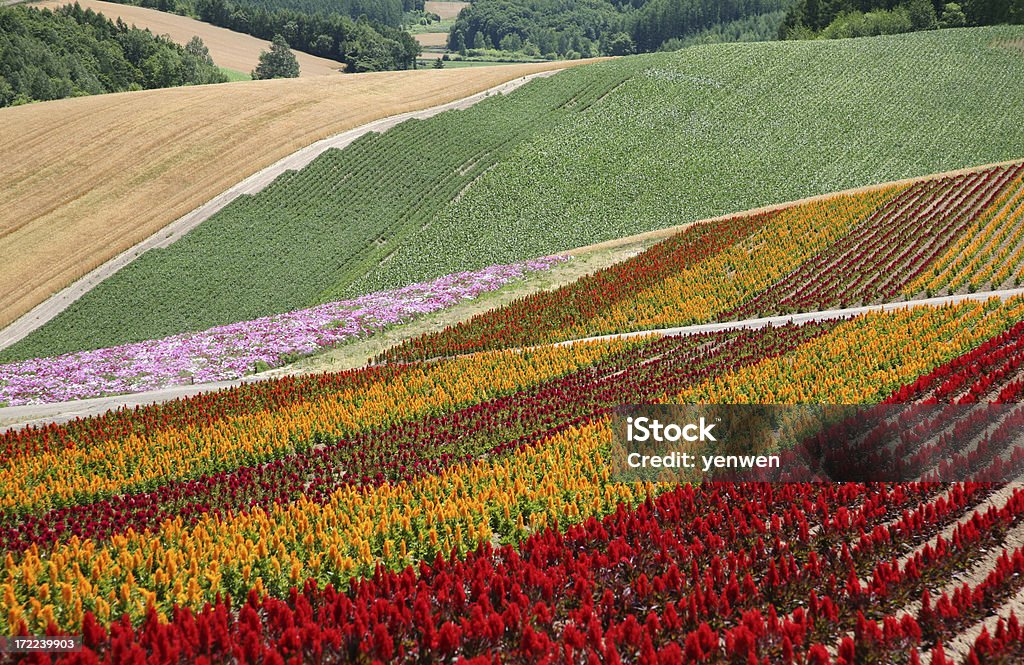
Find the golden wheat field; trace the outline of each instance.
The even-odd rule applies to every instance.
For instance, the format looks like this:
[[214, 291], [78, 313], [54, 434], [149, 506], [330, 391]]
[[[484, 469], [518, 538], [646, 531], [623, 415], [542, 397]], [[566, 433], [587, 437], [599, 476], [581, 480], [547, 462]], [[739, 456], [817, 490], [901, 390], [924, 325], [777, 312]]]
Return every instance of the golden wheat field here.
[[423, 5], [426, 12], [437, 14], [442, 20], [451, 19], [457, 17], [459, 13], [462, 9], [470, 4], [469, 2], [428, 1]]
[[58, 290], [243, 179], [287, 155], [318, 140], [383, 117], [449, 102], [533, 72], [569, 66], [580, 61], [444, 70], [426, 70], [259, 81], [81, 97], [0, 109], [0, 254], [6, 263], [0, 274], [0, 326], [5, 326]]
[[[260, 53], [269, 48], [270, 42], [206, 23], [187, 17], [151, 9], [96, 0], [76, 0], [82, 7], [102, 14], [113, 20], [120, 18], [127, 24], [149, 30], [156, 35], [166, 35], [176, 43], [185, 44], [194, 36], [199, 36], [207, 46], [214, 61], [219, 66], [249, 74], [256, 67]], [[336, 73], [344, 67], [342, 63], [293, 50], [300, 65], [300, 75], [304, 77]], [[30, 6], [53, 9], [69, 3], [65, 0], [43, 0]]]
[[[448, 33], [442, 32], [438, 33], [419, 33], [414, 36], [421, 46], [426, 47], [444, 47], [447, 45]], [[426, 57], [428, 54], [424, 54]]]

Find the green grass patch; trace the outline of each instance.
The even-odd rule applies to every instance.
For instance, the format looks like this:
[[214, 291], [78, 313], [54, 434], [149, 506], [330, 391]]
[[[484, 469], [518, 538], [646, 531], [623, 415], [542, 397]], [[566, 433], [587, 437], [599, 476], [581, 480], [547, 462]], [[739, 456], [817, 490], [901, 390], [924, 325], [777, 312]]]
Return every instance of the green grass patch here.
[[219, 67], [220, 71], [227, 77], [229, 82], [244, 81], [252, 80], [251, 74], [224, 67]]
[[241, 198], [169, 248], [150, 252], [105, 282], [38, 332], [2, 354], [5, 359], [32, 357], [152, 338], [256, 317], [498, 263], [532, 257], [731, 212], [879, 182], [1017, 158], [1024, 154], [1024, 65], [1022, 52], [997, 45], [1024, 39], [1023, 28], [977, 28], [851, 40], [709, 45], [576, 67], [466, 110], [406, 123], [382, 135], [370, 134], [342, 151], [329, 151], [301, 172], [283, 176], [260, 194]]

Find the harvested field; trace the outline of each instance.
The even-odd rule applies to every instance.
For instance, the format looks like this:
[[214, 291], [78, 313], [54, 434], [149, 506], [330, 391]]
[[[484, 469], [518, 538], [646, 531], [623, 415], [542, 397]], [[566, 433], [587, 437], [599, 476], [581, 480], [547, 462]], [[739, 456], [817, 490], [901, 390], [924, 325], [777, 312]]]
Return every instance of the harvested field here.
[[[256, 67], [260, 52], [269, 49], [268, 41], [185, 17], [152, 9], [95, 0], [77, 0], [81, 6], [103, 14], [112, 20], [120, 18], [126, 23], [150, 31], [154, 34], [167, 36], [176, 43], [185, 44], [194, 36], [199, 36], [207, 46], [215, 63], [219, 66], [248, 73]], [[294, 50], [300, 66], [300, 75], [304, 77], [336, 73], [345, 66], [341, 63]], [[70, 3], [60, 0], [45, 0], [30, 5], [36, 7], [53, 9]]]
[[0, 128], [0, 256], [5, 256], [5, 268], [0, 278], [0, 326], [6, 325], [59, 289], [260, 169], [315, 141], [382, 117], [452, 101], [529, 73], [569, 66], [576, 63], [540, 63], [464, 70], [428, 70], [303, 79], [283, 79], [83, 97], [2, 109]]
[[425, 3], [425, 11], [439, 15], [442, 20], [452, 19], [456, 18], [462, 9], [470, 4], [469, 2], [455, 2], [433, 1], [429, 1]]
[[445, 47], [447, 43], [448, 34], [444, 32], [438, 32], [436, 33], [419, 33], [414, 36], [421, 46], [428, 47]]

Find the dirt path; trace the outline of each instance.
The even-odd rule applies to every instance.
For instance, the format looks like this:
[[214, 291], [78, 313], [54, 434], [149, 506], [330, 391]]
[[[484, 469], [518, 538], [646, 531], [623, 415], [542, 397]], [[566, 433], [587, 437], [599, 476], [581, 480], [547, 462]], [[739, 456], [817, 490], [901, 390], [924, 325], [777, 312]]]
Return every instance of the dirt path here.
[[70, 285], [39, 304], [0, 332], [0, 350], [20, 340], [49, 321], [97, 285], [150, 249], [168, 246], [243, 194], [253, 194], [259, 192], [285, 171], [301, 169], [327, 149], [342, 148], [369, 132], [382, 132], [408, 119], [415, 118], [425, 119], [447, 110], [468, 108], [491, 94], [507, 94], [534, 78], [552, 76], [558, 70], [547, 70], [526, 75], [458, 100], [424, 109], [385, 117], [319, 141], [290, 154], [249, 177], [163, 228], [139, 243], [104, 263]]
[[[174, 42], [184, 45], [194, 36], [200, 37], [208, 48], [211, 56], [217, 65], [247, 74], [257, 67], [260, 52], [270, 49], [270, 42], [248, 35], [179, 15], [152, 9], [97, 0], [76, 0], [85, 9], [90, 9], [116, 21], [119, 17], [126, 23], [142, 29], [147, 29], [155, 35], [166, 35]], [[312, 55], [293, 49], [300, 67], [300, 77], [336, 74], [345, 67], [343, 63]], [[44, 0], [40, 2], [32, 2], [30, 6], [53, 9], [72, 3], [67, 0]]]
[[[273, 371], [265, 374], [247, 376], [237, 380], [208, 384], [182, 386], [131, 395], [122, 395], [40, 405], [30, 405], [0, 408], [0, 431], [31, 425], [62, 422], [103, 413], [109, 410], [163, 402], [262, 380], [290, 373], [286, 371]], [[894, 311], [919, 306], [935, 307], [969, 301], [984, 302], [991, 298], [1008, 299], [1024, 295], [1024, 287], [1014, 289], [905, 301], [837, 310], [830, 310], [718, 323], [703, 324], [676, 328], [646, 330], [576, 339], [557, 343], [558, 347], [588, 341], [635, 337], [645, 335], [683, 335], [730, 330], [755, 329], [792, 323], [802, 323], [843, 319], [874, 312]]]

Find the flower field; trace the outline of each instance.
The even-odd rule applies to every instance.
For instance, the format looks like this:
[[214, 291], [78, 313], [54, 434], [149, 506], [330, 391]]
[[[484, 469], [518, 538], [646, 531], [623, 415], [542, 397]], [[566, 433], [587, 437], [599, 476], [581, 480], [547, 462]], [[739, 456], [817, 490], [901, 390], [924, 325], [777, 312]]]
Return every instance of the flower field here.
[[535, 294], [441, 331], [413, 339], [384, 353], [386, 359], [428, 358], [637, 330], [667, 328], [711, 321], [738, 320], [798, 312], [834, 309], [913, 298], [1016, 287], [1024, 277], [1024, 163], [796, 205], [775, 212], [713, 221], [691, 227], [638, 256], [553, 291]]
[[[1024, 282], [1024, 162], [995, 162], [1020, 155], [1021, 56], [1002, 46], [1019, 28], [945, 30], [869, 39], [706, 46], [597, 63], [529, 84], [519, 92], [364, 138], [234, 203], [171, 247], [147, 254], [2, 357], [0, 403], [29, 404], [236, 378], [447, 308], [568, 259], [528, 257], [708, 217], [612, 266], [391, 348], [374, 364], [344, 372], [278, 378], [69, 422], [0, 430], [0, 662], [108, 665], [248, 663], [674, 665], [1009, 665], [1024, 658], [1024, 349], [1024, 295], [1001, 292]], [[782, 423], [749, 406], [752, 446], [785, 461], [784, 468], [724, 469], [750, 452], [721, 418], [714, 420], [726, 460], [675, 483], [659, 464], [623, 476], [623, 440], [630, 407], [666, 409], [673, 405], [705, 407], [699, 427], [730, 405], [805, 405]], [[666, 334], [665, 328], [903, 301], [902, 309], [687, 334]], [[82, 649], [68, 653], [4, 653], [6, 635], [81, 636]], [[738, 214], [733, 211], [866, 183], [887, 183]], [[991, 165], [899, 183], [892, 179], [974, 163]], [[978, 297], [935, 307], [904, 301], [972, 293]]]
[[0, 404], [15, 405], [64, 401], [114, 394], [141, 392], [191, 383], [205, 383], [235, 379], [262, 367], [276, 367], [291, 358], [310, 354], [456, 304], [497, 289], [531, 272], [544, 270], [566, 259], [558, 257], [548, 257], [510, 265], [492, 266], [479, 271], [453, 274], [428, 282], [279, 315], [212, 328], [208, 330], [108, 348], [0, 365]]
[[1, 435], [0, 489], [0, 633], [83, 634], [86, 647], [63, 662], [348, 661], [653, 662], [887, 663], [892, 662], [1011, 662], [1023, 647], [1013, 602], [1023, 588], [1024, 490], [979, 483], [649, 485], [615, 482], [602, 455], [612, 442], [608, 416], [620, 404], [691, 401], [788, 403], [1014, 401], [1024, 385], [1024, 300], [993, 301], [865, 316], [845, 321], [677, 337], [650, 337], [495, 352], [425, 364], [385, 365], [333, 375], [265, 382], [178, 402]]

